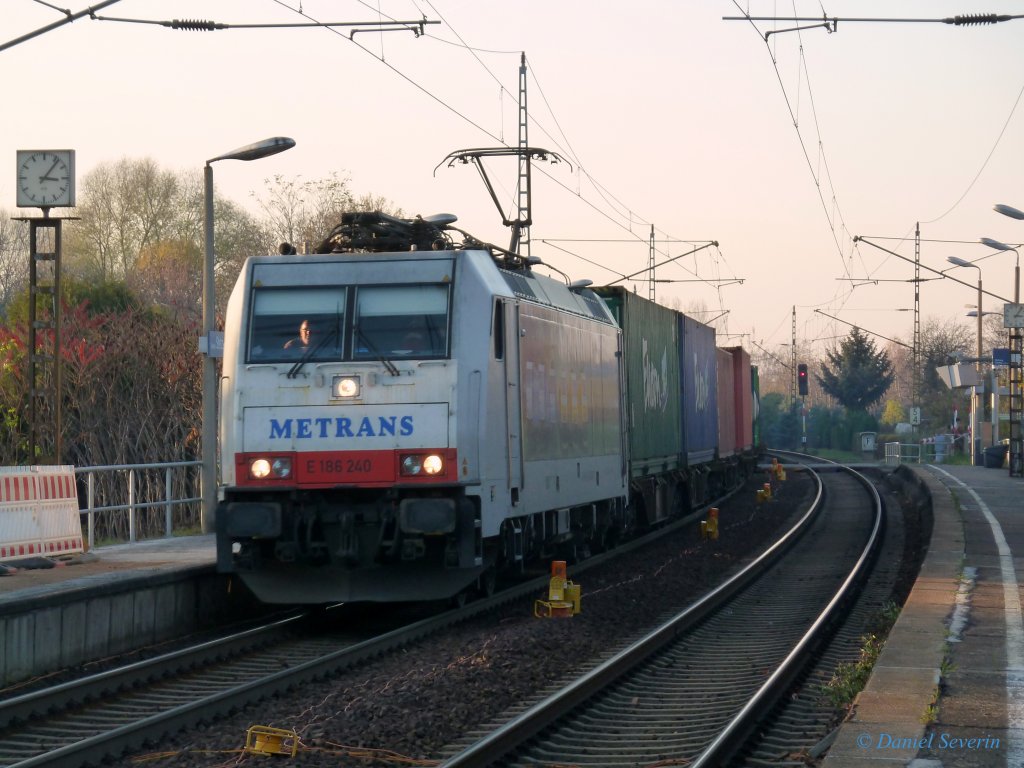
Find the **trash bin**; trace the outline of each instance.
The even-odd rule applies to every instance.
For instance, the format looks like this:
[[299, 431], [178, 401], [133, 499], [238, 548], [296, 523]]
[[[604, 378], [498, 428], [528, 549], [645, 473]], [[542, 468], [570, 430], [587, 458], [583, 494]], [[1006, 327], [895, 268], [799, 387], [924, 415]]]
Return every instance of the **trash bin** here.
[[989, 468], [1002, 468], [1008, 449], [1008, 445], [1001, 444], [988, 447], [984, 449], [984, 467]]

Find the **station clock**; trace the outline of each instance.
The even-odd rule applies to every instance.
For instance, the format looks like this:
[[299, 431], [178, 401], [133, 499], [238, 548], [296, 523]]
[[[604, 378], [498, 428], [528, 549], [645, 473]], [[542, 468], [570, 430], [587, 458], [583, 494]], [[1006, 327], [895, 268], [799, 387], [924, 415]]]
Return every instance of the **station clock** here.
[[16, 203], [18, 207], [73, 207], [75, 203], [75, 150], [17, 150]]

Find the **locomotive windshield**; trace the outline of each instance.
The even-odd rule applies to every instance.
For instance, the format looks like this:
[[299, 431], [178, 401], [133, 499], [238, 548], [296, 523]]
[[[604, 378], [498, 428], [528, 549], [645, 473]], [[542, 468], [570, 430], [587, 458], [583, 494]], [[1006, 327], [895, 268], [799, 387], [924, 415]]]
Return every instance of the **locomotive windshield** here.
[[356, 289], [354, 355], [355, 359], [374, 358], [382, 354], [395, 357], [438, 357], [447, 355], [448, 317], [448, 287], [444, 285], [405, 285], [401, 286], [361, 287]]
[[253, 298], [249, 356], [249, 362], [295, 361], [310, 353], [309, 360], [341, 360], [347, 293], [345, 287], [320, 289], [300, 289], [280, 288], [256, 290]]
[[251, 363], [314, 362], [400, 358], [434, 358], [447, 356], [449, 352], [449, 284], [417, 284], [381, 286], [335, 286], [319, 288], [295, 288], [261, 287], [253, 291], [247, 361]]

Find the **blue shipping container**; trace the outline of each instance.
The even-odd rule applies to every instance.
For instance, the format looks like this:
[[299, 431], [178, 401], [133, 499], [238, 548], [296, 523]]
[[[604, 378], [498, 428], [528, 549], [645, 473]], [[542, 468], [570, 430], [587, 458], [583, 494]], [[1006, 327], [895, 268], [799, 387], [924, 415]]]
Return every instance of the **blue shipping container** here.
[[716, 338], [715, 329], [685, 315], [679, 315], [679, 332], [680, 346], [679, 357], [682, 388], [682, 432], [687, 466], [709, 462], [715, 457], [719, 437]]

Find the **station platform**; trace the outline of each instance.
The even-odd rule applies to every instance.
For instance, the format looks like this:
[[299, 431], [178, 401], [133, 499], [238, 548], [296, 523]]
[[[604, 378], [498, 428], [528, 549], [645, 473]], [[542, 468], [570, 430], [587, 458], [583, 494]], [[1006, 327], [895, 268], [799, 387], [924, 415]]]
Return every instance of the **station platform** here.
[[896, 766], [915, 768], [1024, 767], [1024, 627], [1022, 623], [1020, 589], [1024, 573], [1024, 478], [1011, 478], [1006, 469], [937, 464], [933, 465], [904, 465], [931, 499], [933, 522], [931, 541], [922, 569], [865, 687], [856, 699], [852, 715], [842, 724], [823, 763], [826, 768], [876, 768]]
[[50, 568], [39, 567], [41, 558], [7, 564], [17, 569], [0, 578], [0, 689], [65, 668], [186, 635], [214, 624], [218, 620], [249, 615], [257, 604], [246, 590], [235, 589], [226, 577], [216, 573], [215, 538], [211, 535], [180, 537], [98, 548], [83, 555], [72, 555]]
[[23, 600], [44, 600], [61, 593], [102, 590], [104, 586], [122, 581], [127, 573], [137, 578], [196, 568], [213, 570], [216, 559], [214, 534], [203, 535], [149, 540], [136, 543], [105, 546], [80, 555], [73, 555], [64, 560], [51, 560], [52, 567], [38, 567], [47, 558], [30, 558], [20, 568], [18, 562], [6, 563], [14, 572], [0, 576], [0, 616], [12, 607]]

